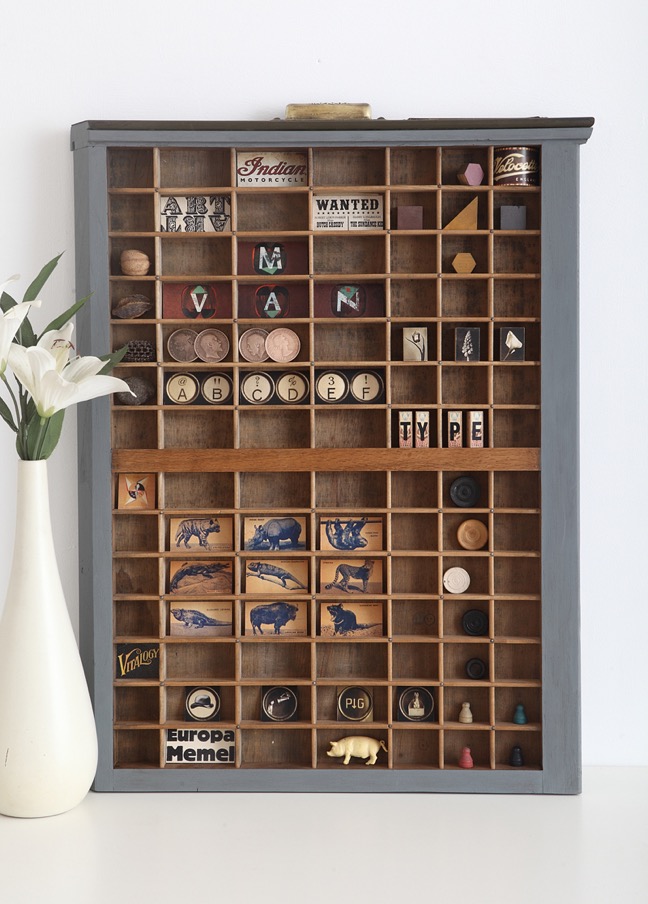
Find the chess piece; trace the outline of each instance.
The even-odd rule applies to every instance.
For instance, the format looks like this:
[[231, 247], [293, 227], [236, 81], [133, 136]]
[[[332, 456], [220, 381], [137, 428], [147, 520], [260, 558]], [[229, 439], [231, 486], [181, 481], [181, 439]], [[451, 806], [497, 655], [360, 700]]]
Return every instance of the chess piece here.
[[464, 747], [458, 762], [459, 767], [467, 769], [473, 768], [474, 764], [471, 754], [471, 749], [468, 747]]
[[516, 724], [527, 724], [528, 719], [526, 715], [524, 705], [520, 703], [516, 705], [515, 710], [512, 721]]
[[469, 702], [465, 702], [461, 704], [461, 710], [458, 717], [458, 720], [460, 723], [469, 724], [473, 722], [473, 716]]
[[521, 747], [519, 746], [514, 746], [511, 751], [509, 763], [512, 767], [519, 767], [524, 766], [524, 759]]

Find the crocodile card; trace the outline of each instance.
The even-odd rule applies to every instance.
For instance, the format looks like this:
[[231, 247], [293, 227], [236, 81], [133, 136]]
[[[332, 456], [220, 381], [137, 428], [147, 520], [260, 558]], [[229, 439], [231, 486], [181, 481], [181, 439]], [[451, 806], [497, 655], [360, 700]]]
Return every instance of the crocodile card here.
[[190, 608], [182, 608], [171, 605], [169, 611], [169, 632], [171, 636], [191, 637], [193, 639], [199, 639], [203, 637], [232, 636], [232, 602], [195, 602], [191, 601]]

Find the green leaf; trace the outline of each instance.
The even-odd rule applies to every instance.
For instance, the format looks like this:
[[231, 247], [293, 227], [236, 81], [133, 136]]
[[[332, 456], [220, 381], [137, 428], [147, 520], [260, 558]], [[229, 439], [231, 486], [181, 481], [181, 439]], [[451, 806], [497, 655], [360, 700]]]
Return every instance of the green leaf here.
[[99, 372], [100, 375], [108, 374], [115, 366], [119, 364], [125, 355], [128, 349], [128, 345], [126, 345], [111, 354], [100, 356], [100, 360], [107, 362]]
[[13, 431], [17, 433], [17, 428], [15, 424], [10, 410], [7, 404], [0, 397], [0, 416], [9, 426]]
[[63, 254], [59, 254], [44, 266], [38, 275], [30, 285], [26, 291], [24, 296], [23, 301], [33, 301], [37, 299], [42, 288], [49, 278], [51, 274], [56, 267], [62, 255]]
[[40, 459], [48, 459], [56, 447], [60, 438], [62, 430], [65, 413], [65, 409], [56, 412], [52, 417], [48, 419], [44, 440], [40, 448]]
[[19, 344], [25, 347], [30, 347], [36, 345], [37, 339], [27, 315], [23, 320], [21, 325], [16, 334], [14, 341]]
[[28, 460], [41, 460], [49, 458], [58, 443], [61, 434], [65, 409], [57, 412], [48, 419], [42, 419], [37, 413], [31, 419], [27, 427], [25, 449]]
[[61, 329], [83, 306], [91, 297], [91, 295], [89, 295], [84, 298], [76, 302], [64, 312], [49, 323], [40, 335], [41, 336], [50, 331]]
[[0, 298], [0, 308], [4, 314], [11, 308], [17, 305], [17, 303], [7, 292], [3, 292]]

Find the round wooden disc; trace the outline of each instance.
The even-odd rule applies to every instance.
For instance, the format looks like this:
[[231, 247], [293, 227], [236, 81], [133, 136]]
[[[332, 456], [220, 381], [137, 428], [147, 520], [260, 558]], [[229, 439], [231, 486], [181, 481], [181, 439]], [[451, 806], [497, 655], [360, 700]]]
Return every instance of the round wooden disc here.
[[488, 539], [488, 529], [484, 523], [476, 519], [468, 519], [460, 524], [457, 531], [457, 538], [458, 542], [464, 549], [471, 550], [477, 550], [482, 548], [486, 543]]

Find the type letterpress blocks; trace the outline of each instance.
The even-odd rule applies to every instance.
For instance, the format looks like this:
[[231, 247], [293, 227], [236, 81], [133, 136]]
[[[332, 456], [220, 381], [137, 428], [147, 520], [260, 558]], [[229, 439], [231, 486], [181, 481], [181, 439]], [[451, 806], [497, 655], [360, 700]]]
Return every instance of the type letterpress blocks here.
[[463, 447], [462, 415], [462, 411], [448, 411], [447, 433], [448, 433], [448, 448]]
[[473, 410], [468, 412], [468, 447], [473, 448], [480, 448], [484, 446], [484, 411]]
[[413, 423], [412, 425], [413, 416], [412, 411], [400, 411], [398, 416], [399, 418], [399, 448], [412, 448], [413, 443], [412, 430]]
[[430, 411], [417, 411], [415, 415], [415, 423], [414, 440], [416, 448], [428, 448], [430, 444]]

